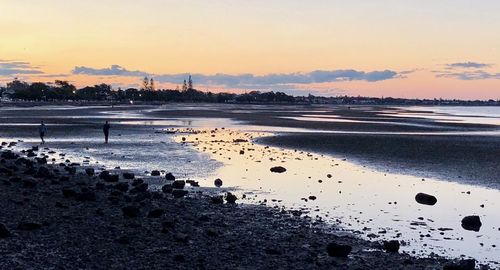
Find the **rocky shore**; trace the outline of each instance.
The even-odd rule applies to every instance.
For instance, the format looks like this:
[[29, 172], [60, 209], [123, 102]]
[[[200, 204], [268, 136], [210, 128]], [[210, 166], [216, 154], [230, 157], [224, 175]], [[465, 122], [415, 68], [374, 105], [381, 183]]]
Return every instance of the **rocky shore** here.
[[29, 149], [19, 149], [14, 142], [3, 142], [0, 151], [0, 269], [246, 269], [475, 269], [476, 263], [472, 260], [452, 261], [438, 257], [428, 258], [415, 258], [399, 252], [400, 243], [396, 241], [383, 242], [368, 242], [344, 233], [338, 233], [334, 228], [295, 213], [263, 206], [238, 204], [236, 197], [220, 188], [214, 188], [219, 195], [205, 194], [196, 188], [197, 183], [192, 181], [176, 180], [174, 175], [157, 171], [152, 173], [153, 177], [163, 178], [166, 184], [162, 186], [151, 186], [139, 176], [119, 169], [108, 171], [73, 163], [69, 160], [60, 163], [47, 157], [50, 149], [36, 146]]

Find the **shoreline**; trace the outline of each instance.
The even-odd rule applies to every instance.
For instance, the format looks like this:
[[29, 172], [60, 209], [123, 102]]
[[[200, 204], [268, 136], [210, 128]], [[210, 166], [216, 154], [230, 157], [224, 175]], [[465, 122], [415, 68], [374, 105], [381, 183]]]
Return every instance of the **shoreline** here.
[[[50, 268], [56, 265], [72, 268], [113, 269], [159, 267], [169, 265], [179, 269], [207, 269], [240, 267], [244, 269], [262, 269], [270, 267], [301, 269], [361, 268], [382, 269], [440, 269], [454, 263], [442, 258], [414, 258], [406, 254], [386, 252], [380, 243], [363, 241], [353, 236], [339, 236], [323, 230], [306, 219], [296, 217], [287, 212], [262, 206], [223, 204], [214, 204], [212, 198], [191, 188], [188, 197], [174, 198], [171, 193], [151, 190], [138, 180], [124, 180], [124, 172], [119, 170], [113, 171], [112, 175], [119, 175], [119, 183], [101, 179], [97, 176], [90, 176], [85, 173], [85, 167], [73, 165], [69, 162], [64, 166], [44, 164], [42, 155], [49, 150], [29, 151], [22, 156], [15, 154], [4, 154], [9, 147], [0, 150], [3, 156], [0, 168], [3, 213], [0, 221], [11, 235], [0, 240], [3, 257], [0, 261], [0, 268]], [[347, 259], [328, 256], [327, 246], [332, 243], [351, 246], [352, 251]], [[25, 156], [30, 152], [38, 156], [39, 163]], [[125, 217], [124, 210], [130, 215], [138, 217]], [[455, 262], [464, 265], [470, 261]], [[130, 181], [135, 181], [137, 185], [130, 185]], [[29, 169], [33, 175], [25, 174]], [[96, 175], [100, 172], [94, 168]]]

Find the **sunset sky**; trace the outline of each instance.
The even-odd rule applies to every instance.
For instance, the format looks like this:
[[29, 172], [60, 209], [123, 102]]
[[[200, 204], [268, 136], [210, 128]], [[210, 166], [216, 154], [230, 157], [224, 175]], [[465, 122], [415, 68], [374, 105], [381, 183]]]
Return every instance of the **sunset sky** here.
[[500, 99], [500, 1], [496, 0], [304, 0], [90, 0], [82, 1], [54, 0], [0, 0], [0, 86], [16, 77], [24, 80], [48, 82], [57, 79], [67, 80], [79, 86], [105, 82], [124, 88], [138, 86], [143, 76], [153, 76], [161, 87], [173, 88], [181, 83], [188, 73], [192, 74], [197, 89], [204, 90], [278, 90], [293, 94], [349, 95], [477, 99]]

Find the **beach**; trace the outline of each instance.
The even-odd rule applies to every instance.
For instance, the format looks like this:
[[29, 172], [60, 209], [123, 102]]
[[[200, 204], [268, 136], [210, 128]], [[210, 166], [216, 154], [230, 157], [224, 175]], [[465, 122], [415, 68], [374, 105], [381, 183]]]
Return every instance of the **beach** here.
[[[52, 169], [68, 159], [80, 164], [67, 182], [54, 183], [48, 178], [29, 188], [2, 175], [5, 183], [2, 200], [7, 210], [1, 222], [15, 235], [10, 242], [2, 241], [3, 250], [10, 250], [5, 267], [46, 268], [54, 261], [69, 265], [73, 260], [81, 264], [80, 268], [101, 268], [95, 262], [97, 257], [104, 259], [102, 266], [123, 268], [127, 257], [135, 253], [138, 261], [128, 262], [131, 268], [153, 268], [175, 263], [176, 268], [199, 269], [227, 268], [260, 269], [268, 267], [307, 269], [356, 268], [389, 269], [441, 269], [460, 258], [475, 258], [480, 264], [494, 267], [500, 258], [496, 257], [499, 224], [494, 210], [497, 205], [499, 163], [494, 157], [500, 153], [497, 120], [486, 117], [480, 121], [456, 121], [451, 114], [435, 113], [437, 120], [420, 116], [430, 111], [382, 107], [310, 106], [279, 106], [190, 105], [168, 104], [161, 106], [83, 106], [1, 107], [1, 141], [18, 142], [12, 150], [17, 153], [38, 144], [36, 129], [40, 119], [48, 124], [47, 149], [41, 147], [36, 156], [50, 155], [48, 168]], [[147, 191], [117, 193], [113, 185], [97, 177], [84, 174], [87, 167], [97, 171], [108, 170], [123, 177], [123, 171], [131, 172], [148, 184]], [[187, 187], [189, 195], [178, 198], [162, 191], [163, 185], [172, 184], [163, 177], [169, 172], [183, 180], [194, 181], [202, 187]], [[467, 215], [479, 215], [484, 223], [479, 234], [461, 229], [460, 220]], [[80, 201], [61, 192], [64, 187], [90, 190], [95, 193], [95, 201]], [[353, 247], [348, 259], [328, 256], [327, 246], [333, 242]], [[419, 192], [433, 193], [438, 199], [437, 206], [423, 206], [416, 203], [414, 197]], [[111, 143], [103, 146], [101, 124], [110, 119], [112, 127]], [[237, 204], [213, 204], [212, 196], [236, 194]], [[42, 226], [29, 234], [17, 228], [26, 218]], [[123, 217], [122, 208], [131, 205], [140, 208], [138, 218]], [[391, 240], [400, 243], [399, 254], [385, 251], [382, 243]], [[53, 257], [40, 255], [35, 242], [54, 250]], [[147, 218], [148, 212], [163, 208], [161, 218]], [[174, 229], [162, 233], [164, 221], [175, 223]], [[279, 165], [287, 170], [281, 174], [273, 173], [269, 169]], [[25, 259], [30, 253], [38, 254], [39, 261]], [[217, 189], [213, 183], [219, 177], [225, 184]], [[467, 202], [463, 208], [453, 207], [453, 202]], [[152, 177], [152, 170], [163, 170], [160, 177]]]

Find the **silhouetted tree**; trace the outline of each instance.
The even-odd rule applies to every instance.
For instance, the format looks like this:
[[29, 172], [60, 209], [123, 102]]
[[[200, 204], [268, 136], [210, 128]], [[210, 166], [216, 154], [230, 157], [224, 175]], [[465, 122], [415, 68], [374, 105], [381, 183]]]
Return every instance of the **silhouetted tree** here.
[[193, 87], [193, 83], [191, 75], [189, 75], [188, 84], [187, 89], [189, 90], [194, 89]]

